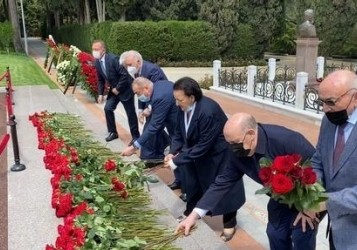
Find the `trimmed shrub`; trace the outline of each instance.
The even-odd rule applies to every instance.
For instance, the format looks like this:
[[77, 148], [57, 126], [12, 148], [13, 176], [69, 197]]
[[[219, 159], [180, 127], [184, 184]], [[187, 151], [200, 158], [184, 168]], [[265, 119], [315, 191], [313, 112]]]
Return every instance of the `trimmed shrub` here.
[[0, 50], [3, 50], [9, 53], [11, 49], [11, 52], [13, 47], [12, 41], [13, 37], [13, 30], [10, 22], [6, 21], [7, 22], [0, 22]]
[[78, 25], [72, 25], [63, 27], [54, 33], [55, 39], [59, 42], [74, 45], [85, 51], [90, 51], [92, 41], [96, 39], [102, 39], [106, 44], [109, 51], [119, 55], [124, 51], [134, 49], [139, 51], [146, 60], [155, 61], [162, 59], [168, 61], [181, 61], [185, 60], [200, 61], [211, 61], [219, 57], [212, 26], [209, 23], [197, 21], [167, 21], [157, 22], [147, 21], [145, 22], [107, 22], [82, 26]]
[[255, 58], [258, 56], [258, 50], [256, 40], [251, 26], [247, 24], [239, 24], [236, 29], [234, 36], [234, 39], [232, 45], [227, 51], [224, 55], [224, 58], [237, 59], [245, 59], [243, 60]]

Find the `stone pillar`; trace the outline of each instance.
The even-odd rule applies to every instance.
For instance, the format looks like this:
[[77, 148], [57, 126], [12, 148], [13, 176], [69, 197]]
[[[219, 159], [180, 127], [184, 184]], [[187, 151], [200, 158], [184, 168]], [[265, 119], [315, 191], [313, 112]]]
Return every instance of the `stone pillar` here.
[[320, 78], [322, 79], [324, 76], [324, 70], [325, 58], [321, 56], [317, 58], [317, 79], [321, 79]]
[[255, 78], [257, 74], [257, 66], [253, 65], [249, 65], [247, 68], [248, 73], [247, 80], [247, 95], [253, 97], [254, 95], [254, 84]]
[[213, 86], [215, 87], [219, 87], [219, 73], [221, 69], [221, 61], [219, 60], [214, 60], [213, 63]]
[[268, 76], [268, 80], [273, 81], [274, 81], [276, 73], [276, 59], [274, 58], [269, 58], [268, 63], [268, 71], [269, 69]]
[[305, 90], [305, 87], [308, 83], [308, 73], [304, 72], [299, 72], [297, 73], [296, 82], [296, 98], [295, 107], [298, 109], [304, 109]]
[[308, 84], [312, 84], [316, 83], [316, 64], [318, 52], [318, 45], [319, 45], [321, 41], [317, 38], [299, 38], [299, 39], [295, 41], [297, 45], [296, 50], [296, 72], [304, 72], [308, 73]]

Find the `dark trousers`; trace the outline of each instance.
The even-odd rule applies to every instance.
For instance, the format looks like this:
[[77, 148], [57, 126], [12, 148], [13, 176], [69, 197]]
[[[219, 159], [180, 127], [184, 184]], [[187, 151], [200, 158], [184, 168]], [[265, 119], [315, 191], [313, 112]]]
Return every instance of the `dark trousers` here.
[[[156, 137], [150, 138], [144, 145], [140, 145], [142, 146], [140, 154], [140, 158], [143, 160], [159, 160], [164, 159], [164, 151], [166, 147], [170, 144], [170, 139], [167, 133], [166, 133], [163, 128], [162, 130], [158, 132], [155, 136]], [[143, 132], [144, 131], [145, 132], [146, 127], [148, 123], [148, 120], [144, 126]]]
[[[114, 111], [120, 101], [120, 97], [110, 92], [108, 95], [106, 103], [104, 108], [107, 125], [108, 132], [113, 132], [117, 133], [116, 125], [115, 120]], [[138, 128], [138, 121], [135, 109], [134, 100], [134, 96], [128, 100], [122, 101], [125, 111], [127, 115], [130, 131], [132, 138], [138, 138], [140, 135]]]
[[315, 230], [311, 230], [308, 225], [305, 233], [302, 231], [301, 224], [296, 226], [292, 225], [296, 217], [296, 213], [282, 213], [280, 217], [280, 222], [275, 225], [269, 221], [267, 228], [267, 233], [271, 250], [315, 250], [316, 246], [316, 241], [317, 227]]

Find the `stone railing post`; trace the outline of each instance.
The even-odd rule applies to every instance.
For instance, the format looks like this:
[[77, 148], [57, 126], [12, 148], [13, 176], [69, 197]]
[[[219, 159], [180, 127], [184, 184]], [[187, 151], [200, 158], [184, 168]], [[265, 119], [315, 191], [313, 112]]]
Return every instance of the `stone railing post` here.
[[317, 76], [316, 74], [317, 79], [323, 78], [324, 76], [324, 70], [325, 58], [321, 56], [319, 57], [317, 57]]
[[296, 82], [296, 98], [295, 107], [298, 109], [304, 109], [305, 93], [305, 87], [308, 83], [308, 73], [304, 72], [299, 72], [297, 73]]
[[273, 81], [274, 81], [276, 73], [276, 59], [274, 58], [269, 58], [268, 63], [268, 71], [269, 69], [268, 76], [268, 80]]
[[253, 65], [249, 65], [247, 68], [248, 73], [247, 80], [247, 95], [253, 97], [254, 95], [254, 81], [257, 74], [257, 66]]
[[221, 69], [221, 61], [219, 60], [214, 60], [213, 63], [213, 86], [215, 87], [219, 87], [220, 83], [219, 85], [219, 73]]

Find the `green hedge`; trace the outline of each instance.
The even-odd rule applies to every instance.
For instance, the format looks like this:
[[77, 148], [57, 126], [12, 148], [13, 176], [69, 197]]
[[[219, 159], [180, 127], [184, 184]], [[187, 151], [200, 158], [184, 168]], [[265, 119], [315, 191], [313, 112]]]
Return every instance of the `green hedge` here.
[[11, 51], [13, 51], [13, 46], [12, 42], [13, 36], [13, 30], [11, 24], [12, 23], [5, 21], [7, 22], [0, 22], [0, 50], [7, 51], [8, 54]]
[[53, 34], [56, 41], [73, 45], [85, 51], [90, 51], [92, 41], [96, 39], [101, 39], [105, 41], [109, 51], [119, 55], [124, 51], [132, 49], [138, 50], [146, 60], [156, 61], [162, 59], [169, 61], [198, 60], [205, 60], [210, 61], [219, 58], [216, 42], [215, 41], [213, 29], [209, 23], [196, 21], [169, 21], [155, 22], [148, 21], [144, 22], [108, 22], [93, 24], [82, 26], [76, 25], [66, 26], [58, 30]]

